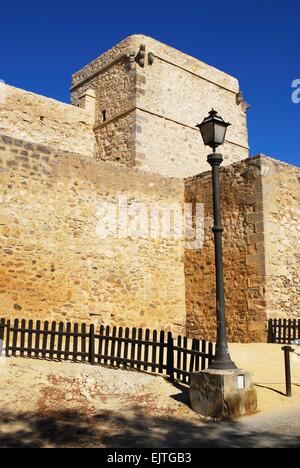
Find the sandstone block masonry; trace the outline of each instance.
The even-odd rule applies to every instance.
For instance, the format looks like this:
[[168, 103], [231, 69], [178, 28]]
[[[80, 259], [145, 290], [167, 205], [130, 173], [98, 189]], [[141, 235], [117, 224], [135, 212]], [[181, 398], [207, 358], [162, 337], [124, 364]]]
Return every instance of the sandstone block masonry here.
[[164, 204], [183, 203], [184, 195], [183, 182], [146, 174], [122, 165], [101, 162], [71, 153], [65, 153], [5, 136], [0, 137], [0, 197], [1, 201], [0, 228], [0, 315], [4, 317], [21, 317], [45, 320], [64, 320], [169, 329], [183, 334], [185, 326], [184, 245], [181, 239], [151, 239], [147, 236], [138, 238], [109, 236], [101, 239], [97, 229], [102, 215], [98, 212], [105, 202], [118, 206], [119, 195], [131, 201], [139, 201], [149, 206], [153, 203]]
[[268, 318], [285, 318], [296, 319], [300, 317], [300, 189], [300, 168], [296, 167], [271, 159], [264, 158], [262, 175], [263, 181], [263, 203], [265, 258], [266, 277], [265, 282], [266, 293], [265, 298]]
[[[215, 339], [215, 279], [212, 208], [211, 177], [206, 160], [206, 152], [196, 126], [213, 106], [232, 124], [224, 147], [225, 165], [221, 172], [222, 202], [224, 225], [224, 257], [229, 340], [234, 341], [265, 341], [267, 318], [300, 318], [299, 241], [300, 169], [262, 156], [248, 159], [248, 139], [246, 121], [246, 104], [241, 96], [237, 80], [197, 60], [145, 36], [131, 36], [74, 75], [72, 81], [72, 106], [0, 83], [0, 315], [7, 318], [22, 317], [33, 319], [81, 321], [117, 325], [168, 329], [197, 338]], [[103, 219], [100, 208], [105, 203], [116, 206], [118, 217], [124, 213], [117, 203], [123, 196], [132, 208], [137, 201], [145, 205], [147, 218], [153, 205], [183, 208], [183, 202], [204, 204], [204, 248], [188, 249], [180, 236], [153, 236], [143, 230], [139, 236], [119, 235], [118, 227], [101, 238], [98, 228]]]
[[[300, 312], [299, 275], [300, 271], [299, 244], [300, 169], [260, 155], [221, 169], [222, 208], [224, 224], [224, 257], [226, 302], [229, 338], [233, 341], [264, 341], [266, 337], [266, 323], [269, 318], [299, 318]], [[211, 185], [211, 174], [208, 172], [185, 181], [185, 198], [187, 202], [205, 203], [205, 235], [204, 248], [200, 250], [187, 250], [185, 256], [187, 330], [190, 336], [202, 335], [214, 340], [216, 326], [215, 317], [214, 242], [211, 230], [213, 223], [213, 215]]]
[[[90, 157], [94, 157], [95, 143], [95, 138], [93, 129], [94, 121], [94, 115], [93, 108], [89, 107], [89, 101], [86, 97], [87, 92], [83, 97], [82, 104], [88, 108], [79, 108], [41, 96], [7, 85], [1, 84], [0, 92], [3, 96], [0, 100], [0, 133], [26, 141], [42, 145], [50, 146], [54, 150], [78, 153]], [[89, 97], [93, 102], [93, 96]]]
[[232, 122], [224, 148], [225, 165], [247, 158], [249, 154], [246, 114], [247, 106], [241, 95], [238, 80], [216, 69], [148, 37], [141, 35], [129, 37], [75, 74], [72, 80], [71, 95], [73, 105], [81, 105], [80, 97], [90, 89], [94, 90], [96, 97], [95, 132], [98, 144], [97, 159], [118, 161], [128, 165], [137, 166], [144, 171], [161, 174], [165, 176], [182, 178], [203, 172], [206, 167], [206, 152], [196, 124], [203, 119], [212, 107], [216, 107], [225, 119]]

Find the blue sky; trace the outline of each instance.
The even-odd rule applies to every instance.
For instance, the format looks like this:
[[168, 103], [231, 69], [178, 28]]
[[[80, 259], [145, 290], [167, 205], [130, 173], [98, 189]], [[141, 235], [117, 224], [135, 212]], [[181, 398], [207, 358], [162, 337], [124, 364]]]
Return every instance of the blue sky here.
[[186, 0], [182, 3], [166, 0], [137, 1], [115, 0], [110, 2], [85, 0], [80, 2], [76, 0], [24, 1], [10, 0], [1, 4], [0, 53], [0, 78], [9, 84], [69, 103], [69, 87], [71, 74], [112, 46], [130, 34], [141, 33], [151, 36], [198, 58], [239, 78], [245, 98], [251, 105], [248, 117], [251, 151], [252, 156], [260, 152], [300, 166], [299, 136], [300, 106], [292, 103], [292, 81], [300, 78], [300, 0], [203, 1]]

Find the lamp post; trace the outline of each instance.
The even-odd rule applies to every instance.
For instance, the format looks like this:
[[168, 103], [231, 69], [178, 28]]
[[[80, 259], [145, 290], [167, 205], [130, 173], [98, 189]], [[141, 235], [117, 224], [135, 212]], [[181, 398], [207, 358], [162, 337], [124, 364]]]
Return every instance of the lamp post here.
[[222, 237], [223, 229], [221, 221], [220, 183], [219, 172], [221, 163], [223, 162], [223, 157], [221, 153], [216, 153], [216, 149], [220, 146], [224, 144], [225, 137], [227, 129], [230, 124], [225, 122], [218, 114], [215, 110], [212, 110], [202, 123], [197, 125], [200, 130], [205, 145], [210, 146], [213, 150], [212, 154], [208, 155], [208, 162], [212, 168], [213, 198], [214, 225], [213, 229], [215, 244], [216, 291], [217, 336], [216, 349], [215, 357], [209, 368], [216, 370], [230, 370], [237, 369], [237, 367], [230, 357], [227, 340], [225, 310], [224, 278], [223, 263], [223, 256]]
[[224, 276], [223, 267], [222, 236], [223, 230], [221, 222], [220, 181], [219, 176], [220, 166], [223, 161], [222, 155], [216, 152], [217, 147], [224, 143], [227, 128], [230, 124], [225, 122], [213, 109], [202, 123], [196, 126], [200, 129], [205, 144], [213, 149], [213, 153], [208, 156], [208, 162], [212, 168], [213, 198], [214, 225], [213, 230], [215, 242], [216, 288], [217, 335], [216, 352], [214, 359], [210, 367], [199, 372], [190, 373], [190, 388], [189, 392], [192, 409], [203, 416], [221, 419], [232, 418], [257, 412], [257, 395], [254, 383], [250, 373], [236, 367], [230, 356], [227, 341], [225, 313]]

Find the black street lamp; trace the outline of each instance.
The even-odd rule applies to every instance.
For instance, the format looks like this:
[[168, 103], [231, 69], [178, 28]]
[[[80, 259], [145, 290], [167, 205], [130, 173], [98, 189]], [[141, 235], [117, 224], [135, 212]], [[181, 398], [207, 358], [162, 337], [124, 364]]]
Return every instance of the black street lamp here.
[[217, 147], [224, 144], [225, 137], [227, 129], [230, 124], [225, 122], [218, 114], [215, 110], [212, 110], [202, 123], [197, 125], [200, 130], [205, 145], [210, 146], [213, 150], [213, 154], [208, 155], [208, 162], [212, 168], [213, 196], [214, 225], [213, 230], [215, 242], [216, 285], [216, 300], [217, 322], [217, 340], [215, 357], [209, 369], [222, 370], [226, 370], [237, 369], [237, 367], [231, 359], [228, 347], [226, 329], [225, 306], [224, 281], [222, 236], [223, 230], [221, 219], [220, 186], [219, 172], [221, 163], [223, 162], [223, 155], [215, 152]]

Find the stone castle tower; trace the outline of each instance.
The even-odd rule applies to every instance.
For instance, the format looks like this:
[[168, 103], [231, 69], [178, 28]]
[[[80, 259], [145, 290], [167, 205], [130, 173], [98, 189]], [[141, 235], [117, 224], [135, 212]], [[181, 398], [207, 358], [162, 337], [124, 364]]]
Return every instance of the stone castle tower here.
[[206, 170], [206, 154], [200, 134], [195, 126], [198, 121], [202, 121], [208, 110], [215, 106], [224, 117], [232, 123], [224, 149], [226, 165], [248, 157], [249, 153], [246, 114], [247, 106], [244, 102], [236, 79], [216, 69], [148, 37], [136, 35], [128, 38], [81, 70], [73, 76], [71, 90], [72, 104], [82, 107], [86, 105], [86, 95], [91, 99], [95, 96], [95, 133], [97, 141], [96, 159], [116, 161], [132, 166], [136, 166], [145, 171], [160, 174], [164, 176], [181, 178], [197, 174]]
[[[9, 318], [81, 321], [124, 326], [159, 328], [208, 339], [215, 339], [214, 246], [212, 232], [211, 178], [202, 140], [196, 126], [213, 106], [231, 125], [223, 150], [225, 162], [221, 175], [224, 228], [225, 281], [229, 338], [233, 341], [261, 341], [266, 339], [267, 318], [299, 318], [299, 205], [299, 169], [261, 155], [249, 159], [248, 134], [246, 120], [247, 106], [235, 78], [148, 37], [132, 35], [72, 76], [70, 105], [0, 83], [0, 278], [1, 316]], [[179, 213], [185, 213], [186, 203], [193, 207], [192, 219], [194, 236], [200, 235], [201, 242], [188, 244], [184, 235], [175, 235]], [[104, 216], [103, 207], [107, 207], [113, 222], [106, 236], [99, 235]], [[138, 227], [133, 213], [137, 206], [143, 206], [143, 227], [136, 236], [132, 226]], [[168, 235], [162, 235], [161, 226], [167, 212], [172, 229]], [[196, 204], [202, 207], [205, 222], [197, 226], [195, 211]], [[153, 211], [158, 210], [154, 223]]]

